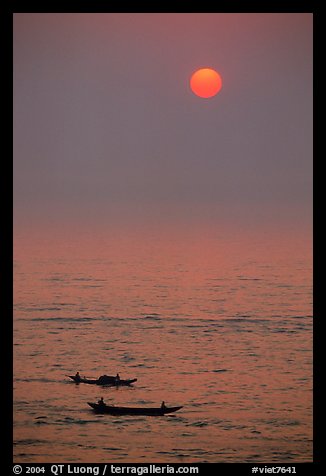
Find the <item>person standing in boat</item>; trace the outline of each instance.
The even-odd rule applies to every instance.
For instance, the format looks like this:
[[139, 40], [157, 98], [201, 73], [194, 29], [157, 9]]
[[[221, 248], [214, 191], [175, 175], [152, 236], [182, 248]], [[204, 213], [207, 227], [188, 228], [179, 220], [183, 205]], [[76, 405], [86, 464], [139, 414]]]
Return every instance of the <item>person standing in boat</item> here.
[[120, 377], [118, 372], [115, 379], [117, 383], [118, 382], [120, 381]]
[[75, 375], [75, 379], [78, 381], [80, 381], [81, 378], [79, 372], [77, 371]]
[[164, 401], [162, 401], [161, 408], [162, 410], [166, 409], [166, 406]]

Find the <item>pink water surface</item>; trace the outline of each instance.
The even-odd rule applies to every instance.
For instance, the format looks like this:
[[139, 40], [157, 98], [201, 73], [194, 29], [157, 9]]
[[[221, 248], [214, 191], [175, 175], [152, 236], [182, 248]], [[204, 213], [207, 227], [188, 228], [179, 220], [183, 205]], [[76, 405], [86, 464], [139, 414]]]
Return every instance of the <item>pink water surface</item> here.
[[[122, 233], [106, 231], [81, 236], [66, 234], [59, 230], [45, 236], [36, 233], [32, 240], [18, 235], [15, 246], [14, 283], [14, 462], [260, 462], [290, 462], [312, 461], [312, 288], [311, 239], [288, 230], [282, 233], [222, 233], [217, 230], [174, 230], [169, 233], [145, 230]], [[96, 401], [100, 396], [117, 405], [158, 406], [164, 399], [167, 405], [184, 405], [180, 412], [164, 417], [116, 417], [93, 414], [86, 401]], [[119, 372], [121, 377], [138, 379], [134, 386], [123, 388], [104, 388], [72, 383], [66, 376], [77, 371], [89, 377]]]

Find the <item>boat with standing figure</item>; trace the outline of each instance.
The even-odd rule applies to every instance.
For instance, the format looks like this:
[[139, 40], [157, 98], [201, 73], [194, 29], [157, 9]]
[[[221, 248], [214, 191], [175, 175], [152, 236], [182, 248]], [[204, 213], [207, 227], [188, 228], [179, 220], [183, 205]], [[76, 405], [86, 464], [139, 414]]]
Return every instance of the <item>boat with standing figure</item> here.
[[98, 403], [87, 402], [90, 407], [97, 413], [104, 414], [108, 414], [116, 416], [125, 415], [134, 415], [157, 416], [161, 416], [178, 411], [182, 408], [182, 406], [168, 407], [162, 405], [159, 407], [123, 407], [111, 405], [107, 405], [103, 401]]
[[76, 384], [82, 383], [89, 384], [107, 386], [127, 386], [137, 381], [137, 378], [131, 379], [121, 379], [120, 377], [114, 376], [103, 375], [101, 376], [97, 379], [89, 379], [84, 377], [84, 378], [80, 377], [79, 373], [75, 374], [77, 375], [68, 375], [69, 378], [73, 380]]

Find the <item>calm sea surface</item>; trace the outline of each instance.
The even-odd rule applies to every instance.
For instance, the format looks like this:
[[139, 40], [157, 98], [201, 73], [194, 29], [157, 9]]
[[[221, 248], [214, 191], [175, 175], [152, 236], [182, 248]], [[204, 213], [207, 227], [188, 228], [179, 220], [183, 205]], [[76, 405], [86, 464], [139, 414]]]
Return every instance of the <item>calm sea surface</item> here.
[[[144, 233], [133, 236], [103, 236], [59, 241], [54, 238], [26, 244], [23, 239], [15, 244], [14, 280], [14, 462], [21, 462], [141, 462], [183, 463], [218, 462], [312, 462], [312, 270], [310, 242], [293, 234], [278, 236], [260, 235], [248, 237], [192, 234], [154, 237]], [[86, 403], [101, 398], [117, 405], [142, 406], [159, 406], [163, 399], [167, 405], [184, 405], [180, 412], [162, 417], [95, 415]], [[73, 383], [66, 376], [77, 371], [89, 378], [119, 372], [122, 378], [138, 378], [132, 387], [109, 388]]]

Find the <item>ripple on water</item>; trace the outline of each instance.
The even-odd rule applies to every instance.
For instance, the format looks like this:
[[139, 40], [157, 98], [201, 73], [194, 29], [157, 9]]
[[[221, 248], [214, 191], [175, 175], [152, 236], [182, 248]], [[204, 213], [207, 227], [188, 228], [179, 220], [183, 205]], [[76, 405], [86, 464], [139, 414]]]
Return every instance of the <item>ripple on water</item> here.
[[[32, 259], [33, 269], [43, 274], [33, 275], [22, 261], [16, 283], [17, 294], [15, 328], [15, 407], [14, 443], [15, 457], [21, 457], [21, 461], [49, 461], [55, 457], [82, 462], [95, 454], [103, 462], [113, 455], [116, 462], [129, 463], [134, 454], [138, 461], [163, 460], [172, 462], [229, 462], [266, 460], [283, 461], [312, 458], [311, 427], [311, 409], [309, 399], [311, 388], [311, 323], [307, 295], [293, 294], [300, 291], [292, 276], [285, 276], [293, 267], [293, 252], [286, 267], [281, 270], [271, 262], [266, 271], [257, 267], [272, 256], [264, 251], [263, 262], [259, 254], [256, 267], [249, 268], [245, 257], [244, 269], [231, 253], [225, 253], [225, 259], [236, 260], [224, 269], [220, 260], [206, 264], [191, 263], [191, 252], [183, 265], [189, 265], [189, 274], [179, 278], [171, 268], [170, 257], [160, 266], [153, 266], [152, 259], [146, 254], [146, 271], [124, 256], [124, 267], [113, 254], [110, 260], [66, 261], [67, 274], [57, 274], [52, 261], [44, 260], [41, 270]], [[187, 403], [181, 412], [161, 418], [97, 415], [90, 410], [85, 402], [100, 399], [104, 390], [95, 386], [75, 385], [64, 376], [76, 368], [88, 376], [119, 371], [120, 375], [139, 377], [134, 388], [105, 389], [104, 398], [111, 397], [122, 405], [151, 405], [162, 400]], [[276, 286], [279, 282], [294, 285], [280, 294]], [[100, 285], [104, 288], [82, 287], [82, 285]], [[40, 277], [51, 278], [48, 282], [40, 282]], [[298, 284], [305, 279], [300, 272]], [[273, 283], [272, 270], [277, 277]]]

